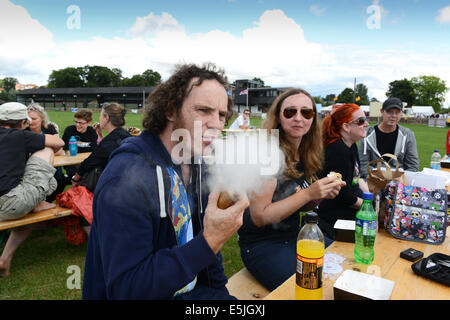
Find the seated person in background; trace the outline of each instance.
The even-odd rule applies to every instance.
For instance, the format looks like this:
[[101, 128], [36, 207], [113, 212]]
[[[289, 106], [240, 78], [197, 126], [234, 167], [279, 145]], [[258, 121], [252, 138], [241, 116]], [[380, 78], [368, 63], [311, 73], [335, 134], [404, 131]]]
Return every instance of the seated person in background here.
[[262, 128], [270, 130], [279, 129], [280, 145], [285, 155], [286, 168], [283, 175], [269, 180], [261, 187], [261, 191], [250, 195], [250, 207], [244, 213], [243, 225], [239, 231], [239, 242], [242, 260], [249, 271], [259, 282], [272, 291], [296, 272], [296, 242], [300, 226], [300, 211], [309, 211], [315, 208], [319, 200], [326, 198], [333, 198], [338, 194], [341, 187], [341, 182], [337, 182], [335, 177], [319, 178], [323, 157], [323, 145], [316, 142], [321, 140], [320, 126], [315, 102], [307, 92], [301, 89], [291, 89], [280, 95], [272, 104]]
[[[78, 153], [91, 152], [94, 150], [97, 145], [98, 136], [95, 129], [90, 126], [92, 119], [93, 114], [91, 110], [87, 109], [81, 109], [74, 114], [74, 119], [75, 125], [68, 126], [65, 130], [62, 138], [65, 144], [64, 149], [67, 155], [69, 155], [69, 141], [72, 136], [79, 136], [78, 149]], [[77, 170], [77, 166], [65, 166], [64, 168], [66, 171], [68, 176], [73, 177]]]
[[329, 115], [323, 120], [322, 125], [323, 141], [325, 149], [325, 155], [324, 174], [331, 172], [339, 172], [342, 176], [342, 180], [347, 184], [340, 191], [336, 198], [324, 200], [319, 206], [320, 227], [327, 237], [334, 239], [334, 224], [338, 219], [351, 220], [356, 220], [356, 213], [362, 204], [362, 192], [368, 192], [367, 184], [364, 180], [359, 178], [360, 172], [360, 166], [356, 142], [365, 137], [365, 129], [368, 125], [364, 112], [358, 105], [352, 104], [345, 104], [338, 108], [335, 112]]
[[245, 109], [242, 115], [238, 116], [236, 119], [229, 128], [230, 129], [234, 130], [238, 129], [242, 129], [245, 130], [249, 128], [250, 124], [250, 113], [249, 109]]
[[[415, 136], [411, 130], [398, 124], [402, 116], [402, 111], [403, 105], [400, 99], [392, 97], [388, 99], [384, 102], [381, 110], [382, 120], [379, 124], [368, 128], [365, 139], [361, 141], [358, 148], [361, 165], [360, 169], [362, 178], [366, 179], [368, 174], [367, 169], [367, 165], [371, 160], [376, 160], [386, 153], [394, 154], [397, 157], [399, 168], [410, 171], [419, 171], [419, 161]], [[386, 161], [393, 160], [390, 164], [395, 166], [395, 160], [386, 157]]]
[[[59, 132], [56, 124], [50, 122], [48, 116], [43, 107], [36, 103], [28, 105], [28, 115], [30, 119], [29, 127], [25, 129], [40, 134], [44, 134], [57, 135], [59, 138]], [[57, 182], [57, 187], [55, 191], [45, 199], [49, 202], [53, 202], [56, 198], [56, 195], [64, 191], [66, 179], [65, 179], [63, 174], [62, 167], [58, 167], [54, 176]], [[60, 149], [55, 155], [62, 155], [64, 150]]]
[[[11, 102], [0, 105], [0, 220], [9, 220], [21, 218], [31, 211], [36, 212], [57, 206], [43, 200], [56, 189], [56, 182], [54, 176], [56, 169], [52, 166], [54, 153], [64, 146], [64, 142], [56, 135], [45, 135], [23, 130], [27, 127], [28, 117], [27, 107], [21, 103]], [[11, 262], [15, 251], [31, 232], [31, 228], [23, 229], [18, 228], [12, 231], [0, 258], [0, 276], [9, 276]]]
[[[125, 109], [117, 103], [103, 104], [100, 116], [99, 123], [94, 124], [94, 128], [96, 129], [98, 136], [102, 139], [98, 146], [94, 150], [90, 156], [81, 163], [73, 179], [73, 184], [74, 186], [78, 185], [83, 176], [89, 172], [97, 168], [103, 171], [107, 164], [110, 155], [121, 143], [123, 139], [131, 136], [123, 127], [125, 124]], [[89, 223], [85, 219], [81, 219], [81, 226], [85, 232], [89, 235], [90, 227]], [[102, 129], [106, 131], [108, 135], [103, 139]]]
[[[81, 163], [73, 179], [74, 185], [78, 184], [84, 174], [99, 167], [102, 171], [106, 167], [110, 154], [121, 144], [122, 140], [132, 136], [123, 127], [125, 124], [125, 108], [117, 103], [113, 102], [114, 103], [103, 104], [100, 116], [99, 123], [95, 123], [93, 127], [96, 131], [100, 142], [96, 148], [95, 148], [90, 156]], [[102, 130], [106, 130], [107, 135], [103, 140], [103, 135]]]

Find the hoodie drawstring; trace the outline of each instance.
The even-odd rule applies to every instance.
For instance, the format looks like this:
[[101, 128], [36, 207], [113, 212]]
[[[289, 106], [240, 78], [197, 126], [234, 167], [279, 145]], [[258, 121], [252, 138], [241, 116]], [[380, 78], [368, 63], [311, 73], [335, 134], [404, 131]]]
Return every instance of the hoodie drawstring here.
[[165, 205], [165, 201], [164, 184], [162, 170], [160, 166], [156, 166], [157, 179], [158, 183], [159, 196], [160, 208], [160, 216], [161, 218], [165, 218], [167, 217]]

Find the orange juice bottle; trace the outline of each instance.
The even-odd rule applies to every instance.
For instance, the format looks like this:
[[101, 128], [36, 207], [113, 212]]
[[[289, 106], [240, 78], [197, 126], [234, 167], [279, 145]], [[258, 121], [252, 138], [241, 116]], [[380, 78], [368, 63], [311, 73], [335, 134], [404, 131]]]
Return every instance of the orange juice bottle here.
[[324, 237], [318, 225], [318, 215], [313, 212], [306, 213], [306, 223], [300, 231], [297, 240], [297, 258], [296, 275], [295, 294], [296, 300], [322, 300], [322, 273], [324, 261]]

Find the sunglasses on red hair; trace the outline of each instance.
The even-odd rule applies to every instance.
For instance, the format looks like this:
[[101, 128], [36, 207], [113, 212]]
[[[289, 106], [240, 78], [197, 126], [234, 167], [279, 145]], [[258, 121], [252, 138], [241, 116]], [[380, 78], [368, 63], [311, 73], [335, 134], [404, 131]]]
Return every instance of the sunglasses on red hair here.
[[360, 117], [356, 119], [349, 122], [349, 123], [353, 123], [359, 125], [357, 126], [361, 126], [364, 125], [367, 120], [367, 118], [365, 117]]
[[[309, 120], [310, 119], [314, 116], [315, 112], [313, 109], [309, 109], [303, 108], [299, 110], [301, 114], [304, 118]], [[287, 108], [283, 110], [283, 115], [286, 119], [290, 119], [293, 117], [297, 114], [297, 109], [293, 108]]]

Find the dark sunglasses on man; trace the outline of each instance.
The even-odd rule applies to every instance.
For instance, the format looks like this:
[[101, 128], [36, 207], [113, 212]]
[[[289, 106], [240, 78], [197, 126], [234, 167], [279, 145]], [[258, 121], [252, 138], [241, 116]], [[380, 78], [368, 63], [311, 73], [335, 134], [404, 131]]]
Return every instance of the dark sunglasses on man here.
[[[301, 108], [303, 109], [298, 110], [304, 118], [308, 120], [312, 118], [313, 117], [315, 113], [313, 109]], [[297, 114], [297, 109], [293, 108], [287, 108], [283, 110], [283, 115], [286, 119], [290, 119], [293, 117]]]

